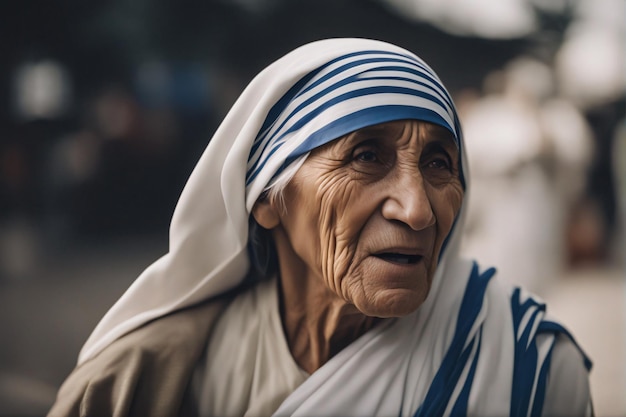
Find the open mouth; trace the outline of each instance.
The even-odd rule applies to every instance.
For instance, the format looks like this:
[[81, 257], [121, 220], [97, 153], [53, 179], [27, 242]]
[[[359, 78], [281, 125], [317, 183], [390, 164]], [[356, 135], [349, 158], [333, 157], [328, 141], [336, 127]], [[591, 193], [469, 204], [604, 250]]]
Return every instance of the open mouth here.
[[381, 253], [374, 255], [377, 257], [385, 261], [400, 264], [415, 264], [419, 262], [423, 257], [419, 255], [412, 255], [397, 253]]

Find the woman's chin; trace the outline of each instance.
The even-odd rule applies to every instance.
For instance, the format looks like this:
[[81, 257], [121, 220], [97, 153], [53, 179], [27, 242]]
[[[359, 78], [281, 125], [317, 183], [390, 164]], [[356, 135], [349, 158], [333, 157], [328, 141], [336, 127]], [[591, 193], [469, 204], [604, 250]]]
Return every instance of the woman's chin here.
[[397, 288], [380, 291], [373, 300], [363, 300], [363, 302], [356, 301], [354, 304], [360, 312], [368, 316], [383, 318], [396, 318], [408, 315], [416, 311], [424, 302], [428, 294], [428, 289], [419, 290], [411, 289], [400, 289]]

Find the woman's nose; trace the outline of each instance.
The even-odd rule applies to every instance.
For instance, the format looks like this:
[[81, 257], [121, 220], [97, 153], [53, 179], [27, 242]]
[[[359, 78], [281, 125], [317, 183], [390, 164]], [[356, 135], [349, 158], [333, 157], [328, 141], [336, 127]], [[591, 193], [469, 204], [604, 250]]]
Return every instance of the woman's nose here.
[[382, 216], [388, 220], [393, 220], [402, 222], [417, 232], [435, 224], [436, 219], [431, 204], [430, 199], [426, 190], [423, 177], [419, 172], [408, 172], [396, 178], [392, 185], [387, 188], [388, 197], [385, 200], [382, 207]]

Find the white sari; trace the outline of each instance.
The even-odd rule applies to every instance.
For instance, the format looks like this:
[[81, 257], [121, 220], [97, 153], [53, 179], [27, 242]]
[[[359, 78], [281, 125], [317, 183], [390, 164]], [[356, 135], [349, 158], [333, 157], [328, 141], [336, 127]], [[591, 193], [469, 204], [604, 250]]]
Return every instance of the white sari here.
[[[434, 72], [421, 59], [404, 49], [382, 42], [363, 39], [330, 39], [302, 46], [269, 66], [250, 83], [216, 132], [185, 186], [171, 222], [169, 252], [145, 270], [100, 322], [81, 351], [79, 364], [93, 357], [113, 341], [152, 320], [230, 290], [242, 282], [250, 266], [247, 248], [249, 215], [256, 200], [278, 171], [310, 150], [361, 127], [393, 120], [413, 118], [439, 124], [452, 132], [461, 151], [465, 193], [469, 193], [468, 174], [459, 122], [451, 99]], [[365, 334], [315, 372], [283, 402], [275, 415], [372, 415], [433, 416], [437, 415], [534, 416], [553, 406], [546, 396], [551, 356], [559, 334], [567, 334], [559, 325], [545, 318], [542, 304], [503, 287], [492, 276], [494, 271], [479, 271], [473, 262], [459, 259], [457, 246], [464, 219], [463, 208], [444, 247], [428, 299], [416, 312]], [[578, 368], [583, 368], [584, 357], [578, 353]]]

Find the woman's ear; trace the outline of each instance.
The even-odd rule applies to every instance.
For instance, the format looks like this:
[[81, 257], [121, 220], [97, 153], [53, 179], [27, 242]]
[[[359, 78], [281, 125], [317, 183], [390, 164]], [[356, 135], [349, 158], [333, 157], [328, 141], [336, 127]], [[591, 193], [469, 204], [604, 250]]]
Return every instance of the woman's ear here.
[[257, 223], [264, 228], [269, 230], [274, 228], [280, 224], [280, 217], [277, 210], [271, 202], [269, 198], [258, 199], [254, 205], [252, 210], [252, 214]]

